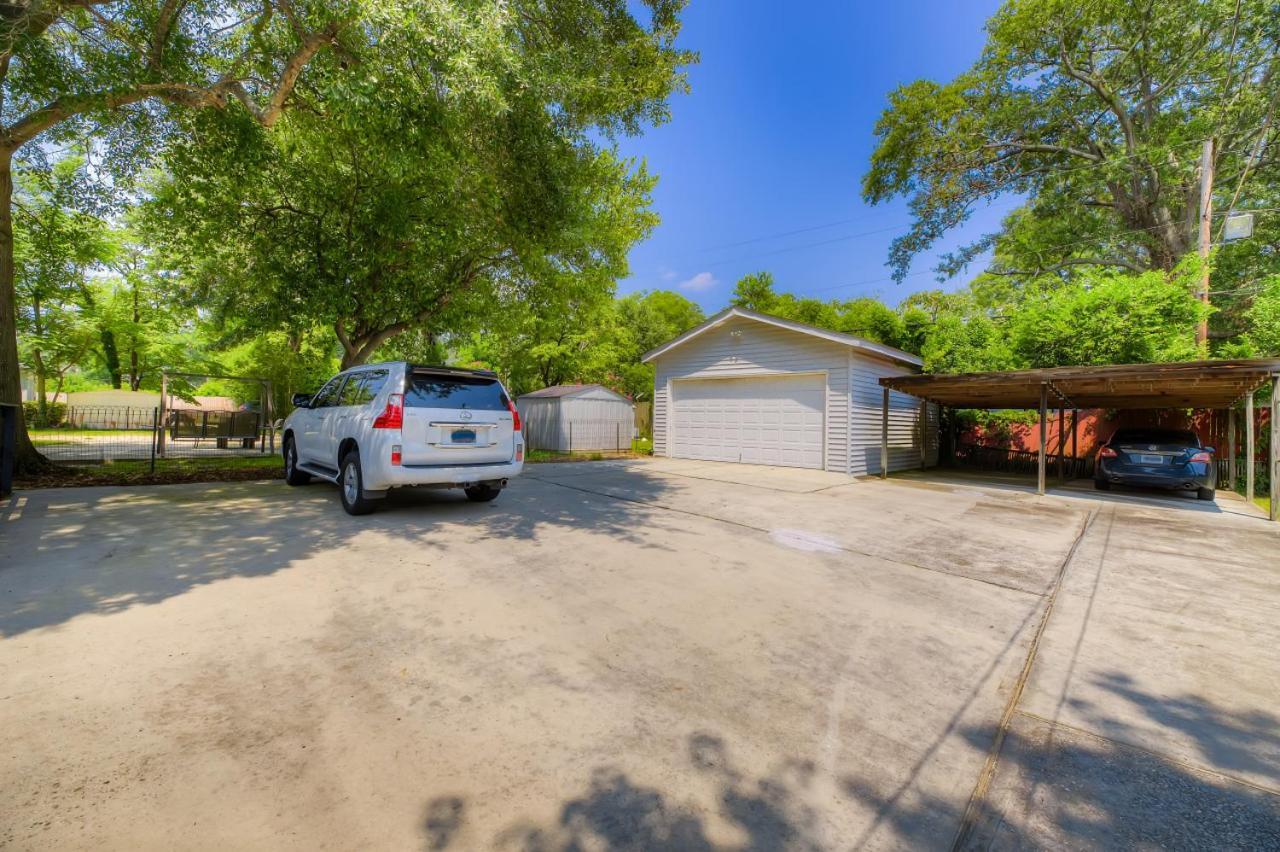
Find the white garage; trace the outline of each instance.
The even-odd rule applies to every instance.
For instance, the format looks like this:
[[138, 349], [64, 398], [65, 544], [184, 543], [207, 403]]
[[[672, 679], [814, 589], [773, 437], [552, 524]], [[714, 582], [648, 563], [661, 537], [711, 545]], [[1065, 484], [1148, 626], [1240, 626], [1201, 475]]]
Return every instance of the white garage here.
[[[862, 475], [880, 473], [882, 401], [881, 377], [919, 372], [921, 361], [909, 353], [859, 338], [732, 307], [644, 356], [644, 361], [655, 365], [653, 420], [655, 454], [679, 458], [819, 469]], [[936, 410], [904, 394], [892, 392], [889, 411], [890, 471], [937, 463]]]

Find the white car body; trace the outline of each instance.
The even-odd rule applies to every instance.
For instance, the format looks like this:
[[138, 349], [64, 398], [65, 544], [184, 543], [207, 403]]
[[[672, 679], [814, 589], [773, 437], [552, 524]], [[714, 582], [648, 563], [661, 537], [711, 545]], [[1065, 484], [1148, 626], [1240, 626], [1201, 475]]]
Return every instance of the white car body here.
[[281, 435], [287, 474], [294, 485], [289, 453], [296, 452], [294, 463], [298, 472], [340, 483], [345, 470], [344, 461], [352, 451], [358, 455], [358, 493], [349, 496], [366, 500], [384, 496], [389, 489], [406, 486], [487, 487], [497, 491], [523, 469], [524, 445], [511, 396], [493, 372], [391, 362], [354, 367], [334, 377], [285, 419]]

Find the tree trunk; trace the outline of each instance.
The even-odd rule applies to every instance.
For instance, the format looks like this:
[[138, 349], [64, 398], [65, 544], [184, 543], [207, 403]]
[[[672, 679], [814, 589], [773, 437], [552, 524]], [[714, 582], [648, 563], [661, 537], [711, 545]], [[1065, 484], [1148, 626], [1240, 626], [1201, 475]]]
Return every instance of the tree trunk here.
[[36, 426], [41, 427], [47, 426], [49, 421], [48, 414], [47, 387], [47, 374], [41, 353], [37, 350], [34, 354], [36, 378], [36, 397], [37, 407]]
[[[0, 151], [0, 402], [21, 405], [21, 383], [17, 347], [16, 320], [17, 316], [12, 211], [12, 196], [13, 188], [11, 151]], [[37, 471], [48, 467], [49, 463], [35, 448], [28, 435], [24, 418], [20, 415], [17, 420], [15, 448], [15, 471], [22, 473]]]
[[122, 386], [122, 379], [120, 361], [118, 349], [113, 332], [103, 327], [100, 332], [105, 364], [109, 374], [112, 387], [120, 390]]
[[[130, 367], [129, 378], [130, 390], [135, 392], [139, 390], [140, 386], [139, 364], [136, 333], [130, 336]], [[133, 306], [132, 315], [133, 328], [136, 329], [140, 320], [139, 299], [138, 288], [135, 281], [133, 288], [132, 297]]]
[[[47, 374], [42, 352], [39, 347], [35, 347], [31, 352], [36, 381], [36, 425], [42, 427], [48, 425]], [[43, 334], [41, 312], [41, 301], [38, 297], [34, 297], [32, 302], [33, 318], [33, 329], [37, 340], [43, 340]]]

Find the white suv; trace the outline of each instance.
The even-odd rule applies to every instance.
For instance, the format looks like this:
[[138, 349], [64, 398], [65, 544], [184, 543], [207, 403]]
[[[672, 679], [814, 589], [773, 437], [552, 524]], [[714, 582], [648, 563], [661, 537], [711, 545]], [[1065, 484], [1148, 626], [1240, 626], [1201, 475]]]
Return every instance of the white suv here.
[[404, 486], [461, 487], [472, 501], [491, 501], [523, 467], [524, 449], [517, 409], [495, 373], [489, 371], [423, 366], [400, 362], [366, 365], [342, 372], [313, 395], [299, 394], [292, 399], [296, 408], [284, 422], [282, 446], [287, 483], [302, 486], [314, 476], [339, 484], [343, 508], [352, 515], [366, 513], [392, 488]]

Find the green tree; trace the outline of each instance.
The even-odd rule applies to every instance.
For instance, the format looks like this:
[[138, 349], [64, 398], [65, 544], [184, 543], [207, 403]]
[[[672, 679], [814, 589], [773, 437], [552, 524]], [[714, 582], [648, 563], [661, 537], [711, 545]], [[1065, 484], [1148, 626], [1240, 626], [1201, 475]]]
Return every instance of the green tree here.
[[1025, 279], [1087, 267], [1139, 272], [1149, 269], [1170, 270], [1196, 246], [1201, 144], [1214, 139], [1219, 210], [1241, 192], [1276, 184], [1280, 159], [1255, 154], [1275, 146], [1280, 78], [1280, 20], [1274, 0], [1204, 0], [1200, 2], [1009, 0], [988, 23], [988, 41], [977, 63], [949, 83], [918, 80], [896, 89], [876, 129], [879, 142], [863, 184], [863, 196], [874, 204], [905, 195], [916, 220], [908, 233], [894, 241], [889, 260], [897, 278], [905, 275], [912, 261], [988, 201], [1004, 196], [1025, 196], [1027, 205], [1007, 219], [1001, 229], [946, 257], [938, 271], [953, 275], [987, 249], [997, 249], [993, 269]]
[[68, 369], [83, 360], [92, 346], [93, 308], [89, 270], [109, 254], [105, 222], [74, 207], [74, 200], [82, 175], [83, 159], [66, 156], [47, 170], [26, 170], [20, 173], [16, 204], [14, 261], [17, 304], [17, 331], [22, 335], [21, 358], [30, 366], [36, 380], [37, 414], [41, 422], [48, 421], [46, 395], [50, 378], [55, 378], [59, 386]]
[[1076, 282], [1045, 292], [1039, 300], [1027, 300], [1010, 320], [1009, 336], [1016, 356], [1026, 367], [1046, 367], [1066, 365], [1145, 363], [1195, 359], [1198, 353], [1192, 331], [1208, 309], [1189, 292], [1187, 271], [1171, 277], [1158, 270], [1137, 275], [1094, 270], [1080, 276]]
[[702, 323], [705, 318], [700, 306], [677, 293], [665, 290], [630, 294], [616, 301], [615, 308], [621, 345], [617, 362], [609, 367], [610, 385], [637, 401], [652, 399], [654, 379], [654, 365], [641, 363], [640, 359], [644, 354]]
[[[683, 82], [677, 67], [689, 57], [672, 47], [680, 3], [654, 2], [648, 28], [612, 1], [583, 0], [546, 9], [540, 4], [485, 5], [452, 21], [462, 34], [452, 39], [433, 39], [441, 23], [429, 17], [377, 31], [378, 54], [340, 76], [317, 74], [297, 94], [324, 107], [294, 111], [266, 138], [247, 125], [195, 116], [189, 141], [170, 150], [171, 181], [156, 196], [151, 219], [197, 299], [227, 313], [251, 317], [263, 329], [319, 324], [331, 328], [341, 346], [343, 367], [361, 363], [400, 334], [422, 329], [438, 340], [479, 330], [497, 308], [543, 299], [536, 290], [593, 287], [603, 297], [626, 272], [626, 253], [657, 221], [647, 208], [652, 179], [642, 166], [618, 158], [607, 135], [665, 117], [666, 97]], [[595, 56], [600, 66], [582, 77], [565, 77], [566, 63], [580, 74], [582, 56]]]
[[[13, 213], [13, 162], [20, 152], [39, 162], [49, 143], [66, 141], [94, 131], [105, 142], [133, 155], [112, 157], [111, 164], [122, 167], [135, 162], [163, 129], [170, 110], [237, 108], [267, 127], [276, 121], [289, 102], [302, 70], [326, 47], [357, 39], [361, 30], [350, 25], [360, 8], [352, 3], [311, 0], [229, 0], [222, 2], [167, 0], [85, 0], [81, 2], [48, 1], [9, 4], [0, 20], [0, 367], [0, 399], [16, 402], [20, 394], [17, 355]], [[19, 470], [44, 464], [20, 424], [16, 451]]]
[[1246, 353], [1266, 357], [1280, 356], [1280, 274], [1270, 278], [1263, 286], [1253, 303], [1248, 313], [1249, 330], [1247, 340], [1252, 352]]
[[778, 296], [774, 289], [774, 276], [765, 270], [742, 277], [737, 283], [729, 304], [735, 306], [763, 313], [774, 313]]

